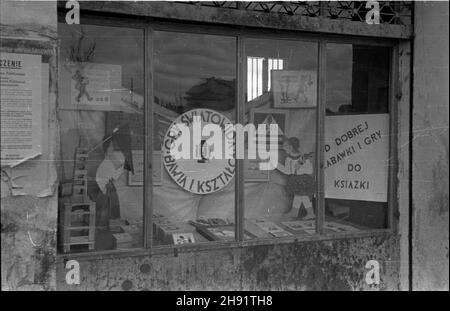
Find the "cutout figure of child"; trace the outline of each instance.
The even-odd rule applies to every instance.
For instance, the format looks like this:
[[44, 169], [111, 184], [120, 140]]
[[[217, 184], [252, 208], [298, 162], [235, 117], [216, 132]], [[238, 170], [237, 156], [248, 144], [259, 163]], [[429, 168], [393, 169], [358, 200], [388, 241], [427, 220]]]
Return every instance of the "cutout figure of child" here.
[[93, 99], [90, 95], [87, 90], [87, 86], [89, 83], [89, 79], [80, 72], [80, 70], [77, 70], [75, 74], [71, 78], [76, 81], [75, 87], [79, 92], [77, 96], [76, 97], [76, 102], [80, 102], [82, 97], [85, 95], [88, 101], [92, 101]]
[[[284, 165], [278, 165], [277, 169], [288, 176], [286, 187], [286, 191], [288, 195], [293, 196], [292, 207], [290, 215], [294, 217], [300, 217], [306, 220], [307, 219], [312, 219], [315, 217], [312, 203], [312, 197], [315, 191], [315, 182], [313, 176], [313, 167], [308, 155], [302, 154], [300, 148], [300, 142], [298, 138], [294, 137], [286, 138], [283, 139], [283, 149], [287, 154]], [[302, 216], [302, 214], [306, 212], [306, 215]]]

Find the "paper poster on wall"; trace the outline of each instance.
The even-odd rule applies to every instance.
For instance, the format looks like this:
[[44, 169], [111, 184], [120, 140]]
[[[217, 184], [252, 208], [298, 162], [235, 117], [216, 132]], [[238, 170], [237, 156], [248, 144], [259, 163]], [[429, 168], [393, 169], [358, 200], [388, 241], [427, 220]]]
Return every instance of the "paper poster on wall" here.
[[288, 113], [286, 110], [278, 109], [251, 109], [250, 114], [250, 122], [254, 124], [256, 129], [261, 124], [266, 125], [266, 133], [267, 131], [266, 143], [269, 143], [270, 136], [270, 125], [275, 124], [278, 126], [278, 143], [281, 144], [282, 138], [285, 134], [287, 126], [287, 121]]
[[389, 114], [367, 114], [361, 115], [327, 116], [325, 123], [325, 198], [382, 202], [387, 202], [389, 157]]
[[[34, 195], [40, 197], [45, 197], [51, 195], [54, 191], [53, 187], [57, 179], [56, 172], [50, 151], [51, 142], [47, 139], [43, 139], [42, 144], [42, 154], [39, 156], [33, 159], [20, 164], [11, 169], [10, 173], [11, 185], [11, 195]], [[42, 62], [42, 137], [48, 137], [49, 131], [48, 109], [49, 105], [49, 64]]]
[[316, 71], [310, 70], [301, 70], [297, 71], [289, 70], [272, 70], [272, 82], [274, 98], [274, 108], [308, 108], [316, 106], [317, 88], [317, 76]]
[[1, 113], [1, 166], [14, 166], [22, 162], [35, 157], [42, 152], [42, 122], [41, 69], [41, 55], [9, 53], [0, 53], [0, 91]]

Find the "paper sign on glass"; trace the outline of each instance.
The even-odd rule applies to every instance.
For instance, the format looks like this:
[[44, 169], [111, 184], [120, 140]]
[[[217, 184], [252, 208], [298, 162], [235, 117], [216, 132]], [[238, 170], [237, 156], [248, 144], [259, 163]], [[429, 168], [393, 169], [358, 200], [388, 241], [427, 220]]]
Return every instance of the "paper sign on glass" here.
[[327, 116], [325, 124], [325, 198], [382, 202], [387, 202], [389, 157], [389, 114], [366, 114], [364, 115], [349, 115]]

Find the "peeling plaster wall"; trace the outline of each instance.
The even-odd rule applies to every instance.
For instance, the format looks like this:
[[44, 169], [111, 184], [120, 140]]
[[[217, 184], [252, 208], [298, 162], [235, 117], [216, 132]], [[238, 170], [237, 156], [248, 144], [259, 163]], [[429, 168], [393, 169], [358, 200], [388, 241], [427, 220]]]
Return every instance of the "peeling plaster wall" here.
[[[167, 255], [141, 256], [110, 259], [98, 259], [80, 260], [80, 285], [66, 285], [65, 278], [66, 271], [63, 261], [57, 264], [57, 290], [64, 290], [269, 290], [399, 290], [399, 240], [397, 236], [385, 234], [376, 237], [332, 240], [258, 246], [217, 250], [180, 253], [175, 257], [173, 253]], [[380, 285], [367, 285], [364, 279], [368, 270], [365, 266], [366, 262], [372, 259], [380, 260]]]
[[449, 154], [449, 40], [449, 2], [444, 2], [415, 2], [415, 9], [414, 72], [413, 101], [413, 172], [413, 203], [413, 254], [412, 258], [413, 270], [413, 290], [449, 290]]
[[49, 179], [50, 195], [46, 194], [41, 197], [34, 195], [13, 195], [10, 182], [2, 182], [1, 217], [1, 274], [2, 290], [51, 290], [55, 288], [56, 272], [55, 268], [56, 248], [57, 200], [56, 181], [52, 176], [56, 175], [54, 161], [59, 141], [58, 136], [56, 116], [56, 100], [57, 78], [56, 58], [57, 52], [57, 19], [55, 2], [36, 2], [0, 1], [0, 47], [3, 52], [41, 54], [43, 62], [49, 63], [49, 70], [47, 114], [46, 135], [43, 144], [47, 146], [44, 158], [28, 161], [40, 166], [47, 162], [52, 164], [41, 173], [36, 176], [29, 176], [28, 183], [38, 185]]

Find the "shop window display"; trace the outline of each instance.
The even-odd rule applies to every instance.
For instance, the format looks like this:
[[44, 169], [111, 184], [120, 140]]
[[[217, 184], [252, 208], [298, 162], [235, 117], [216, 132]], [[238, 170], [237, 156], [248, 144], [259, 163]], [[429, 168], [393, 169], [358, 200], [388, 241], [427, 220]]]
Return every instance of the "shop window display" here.
[[61, 40], [59, 94], [59, 109], [61, 144], [61, 162], [59, 168], [60, 191], [59, 200], [59, 249], [64, 252], [74, 252], [142, 247], [143, 217], [143, 185], [135, 182], [139, 173], [140, 163], [136, 156], [144, 151], [144, 129], [143, 125], [144, 109], [144, 31], [139, 29], [86, 25], [68, 25], [63, 23], [58, 26]]
[[[275, 39], [241, 37], [243, 53], [238, 52], [238, 36], [169, 31], [133, 28], [86, 25], [67, 25], [62, 23], [59, 27], [61, 42], [58, 111], [61, 127], [61, 162], [59, 166], [59, 249], [63, 253], [138, 248], [144, 247], [144, 229], [152, 232], [151, 246], [196, 244], [210, 242], [234, 242], [238, 231], [244, 241], [312, 236], [318, 233], [317, 223], [325, 234], [346, 233], [388, 227], [388, 190], [390, 161], [389, 128], [390, 119], [389, 100], [390, 47], [324, 43], [326, 60], [324, 78], [319, 76], [319, 40]], [[148, 194], [149, 206], [144, 206], [145, 149], [151, 151], [149, 173], [152, 190]], [[185, 128], [189, 131], [188, 157], [175, 158], [173, 153]], [[319, 190], [316, 159], [323, 157], [324, 188]], [[236, 131], [228, 131], [228, 125], [236, 126], [241, 119], [244, 131], [241, 149]], [[144, 208], [152, 211], [152, 221], [144, 222]], [[220, 148], [210, 142], [217, 134], [223, 139]], [[146, 117], [151, 117], [149, 133], [144, 133]], [[243, 165], [241, 179], [236, 181], [238, 163]], [[326, 112], [323, 119], [317, 116], [324, 103]], [[200, 137], [195, 138], [196, 121], [200, 129]], [[232, 140], [232, 148], [227, 148], [227, 138]], [[150, 45], [143, 44], [146, 33]], [[271, 126], [276, 126], [277, 132], [273, 135]], [[145, 94], [150, 94], [153, 100], [145, 99]], [[216, 132], [208, 125], [218, 125]], [[325, 200], [319, 201], [322, 190]], [[237, 156], [243, 148], [243, 158]], [[318, 129], [324, 130], [319, 138]], [[144, 84], [146, 74], [150, 79]]]
[[159, 182], [153, 185], [153, 229], [155, 245], [197, 243], [212, 241], [235, 241], [235, 184], [234, 180], [235, 168], [235, 159], [214, 160], [204, 156], [203, 151], [208, 135], [201, 135], [201, 156], [196, 159], [173, 160], [168, 149], [171, 142], [169, 127], [173, 124], [180, 123], [188, 124], [192, 130], [193, 117], [199, 116], [202, 121], [202, 128], [208, 123], [225, 124], [234, 124], [236, 113], [236, 37], [201, 34], [155, 31], [153, 36], [154, 48], [154, 75], [153, 88], [154, 92], [153, 115], [153, 122], [155, 130], [153, 138], [154, 159], [153, 166], [153, 176]]
[[[245, 213], [245, 230], [252, 234], [252, 238], [273, 238], [315, 234], [316, 185], [315, 170], [317, 100], [318, 56], [318, 44], [314, 42], [282, 40], [248, 39], [244, 41], [247, 61], [247, 88], [245, 110], [245, 122], [257, 125], [262, 124], [269, 125], [275, 123], [278, 127], [278, 160], [275, 168], [267, 171], [261, 170], [259, 165], [261, 160], [249, 153], [244, 161]], [[256, 71], [254, 59], [259, 60], [259, 67]], [[254, 89], [260, 90], [255, 98]]]
[[324, 227], [337, 232], [353, 230], [384, 229], [388, 227], [388, 175], [392, 160], [389, 148], [389, 124], [390, 120], [389, 99], [390, 47], [383, 47], [328, 43], [327, 49], [325, 141], [325, 219], [336, 218], [352, 226], [336, 227], [326, 221]]

